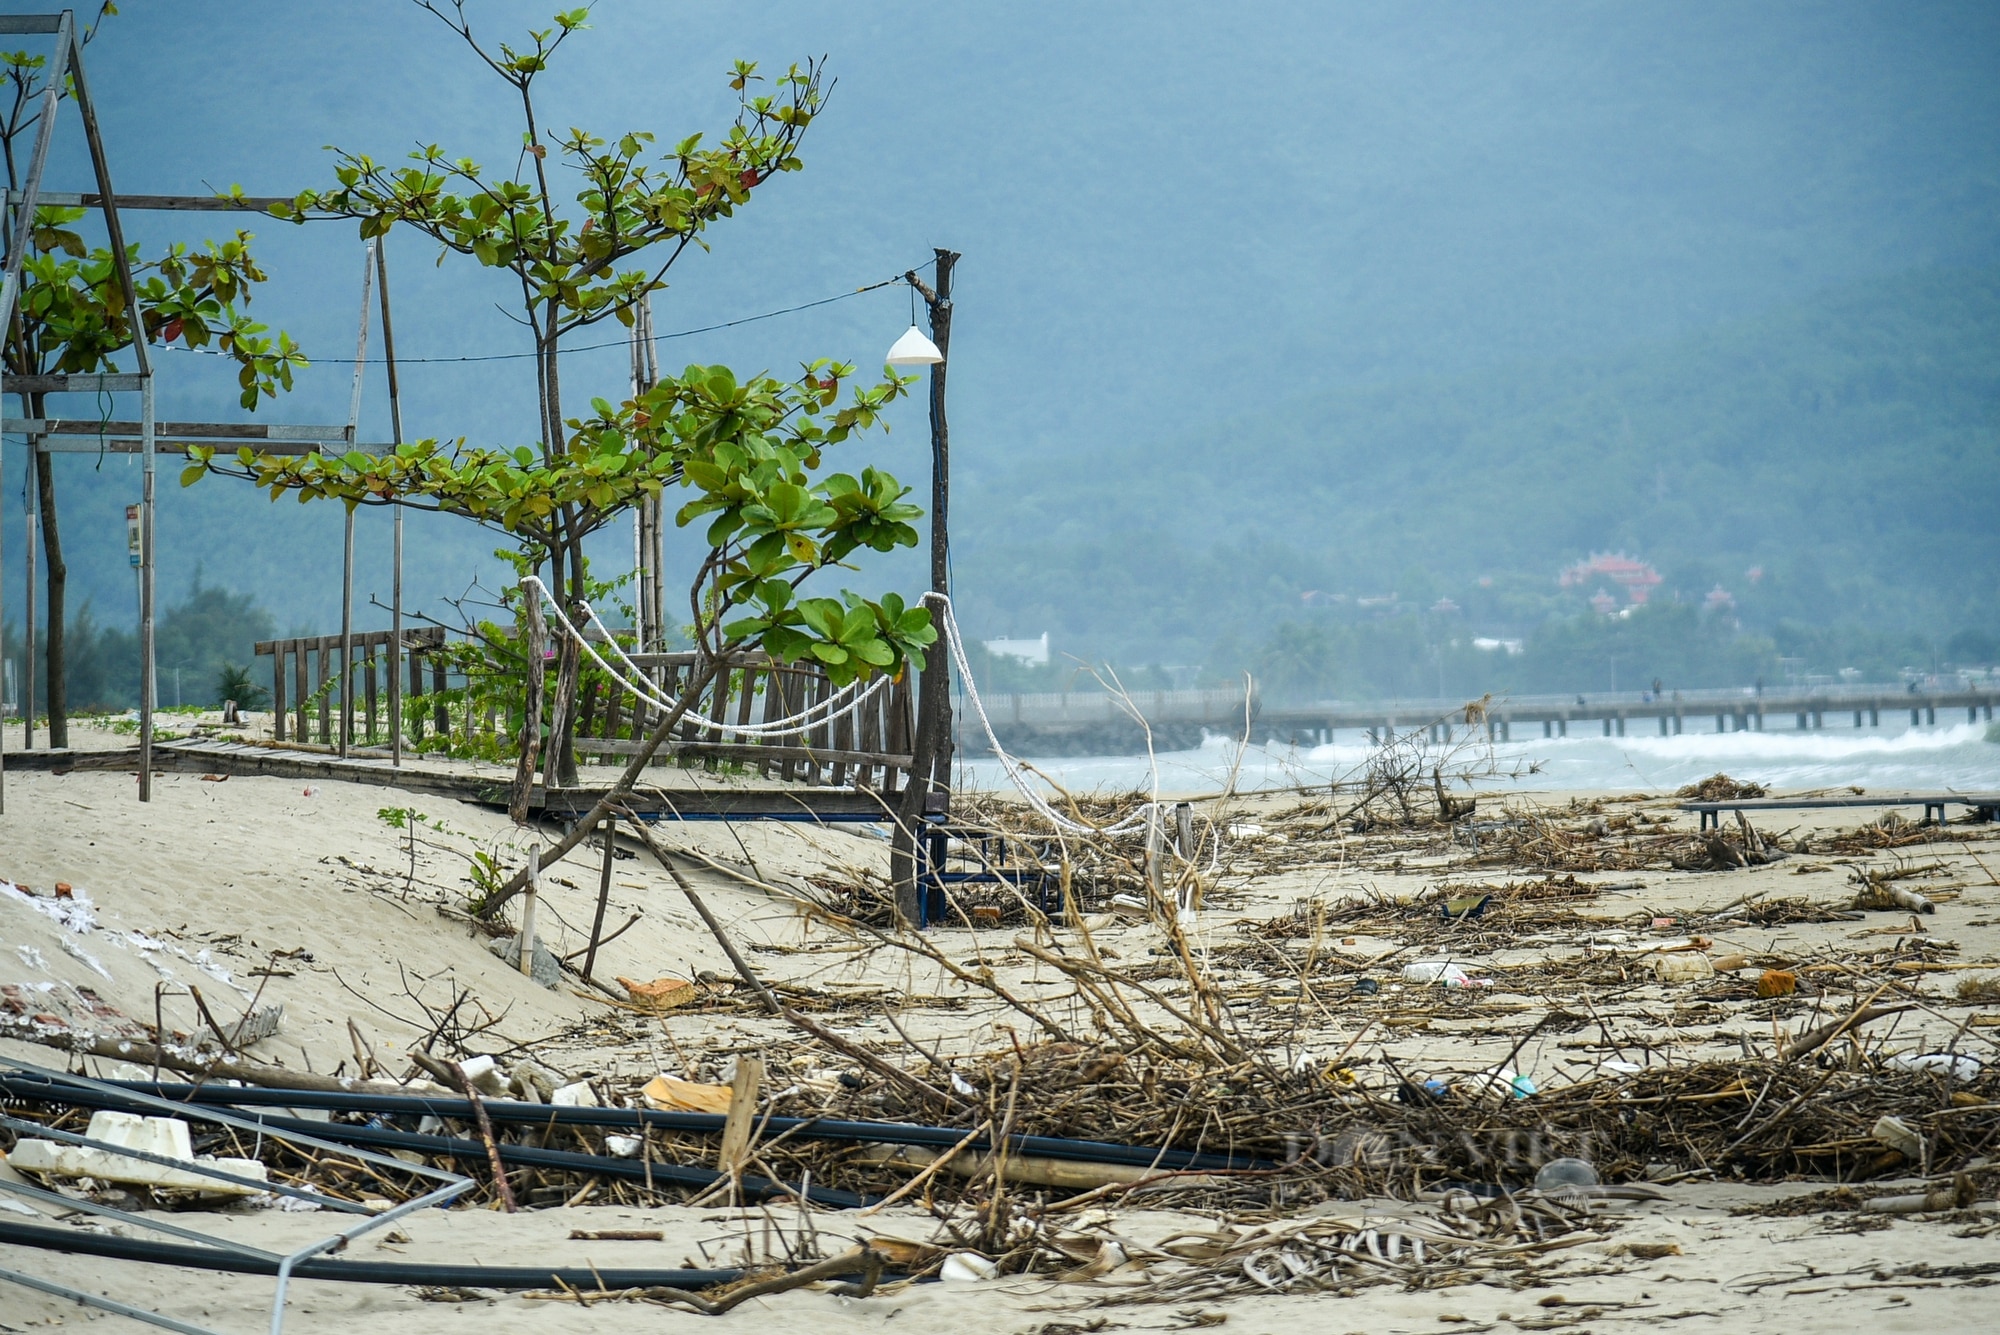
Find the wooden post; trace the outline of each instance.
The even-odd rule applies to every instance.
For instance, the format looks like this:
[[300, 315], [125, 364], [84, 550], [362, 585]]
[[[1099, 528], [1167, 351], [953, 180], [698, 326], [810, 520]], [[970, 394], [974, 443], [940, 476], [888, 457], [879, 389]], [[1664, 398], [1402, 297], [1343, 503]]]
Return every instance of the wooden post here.
[[731, 1084], [731, 1098], [717, 1160], [717, 1169], [730, 1178], [729, 1204], [735, 1205], [739, 1194], [742, 1165], [750, 1147], [750, 1138], [754, 1126], [757, 1102], [764, 1074], [764, 1064], [761, 1059], [738, 1054]]
[[1148, 805], [1146, 817], [1144, 855], [1144, 872], [1151, 898], [1159, 900], [1163, 892], [1163, 862], [1164, 826], [1159, 804], [1155, 802]]
[[541, 605], [541, 591], [538, 582], [523, 585], [523, 612], [527, 682], [520, 756], [510, 803], [510, 815], [517, 824], [525, 824], [528, 817], [529, 803], [541, 742], [540, 734], [546, 671], [544, 655], [547, 631]]
[[321, 744], [331, 743], [332, 738], [331, 705], [331, 692], [328, 684], [333, 680], [332, 667], [333, 647], [323, 645], [318, 651], [318, 739]]
[[53, 461], [40, 454], [36, 437], [29, 435], [27, 461], [29, 476], [24, 495], [24, 542], [23, 679], [20, 690], [24, 731], [23, 750], [32, 750], [34, 745], [35, 691], [33, 679], [37, 632], [35, 587], [37, 562], [35, 547], [37, 516], [35, 505], [39, 490], [38, 475], [41, 469], [51, 467]]
[[[342, 758], [348, 755], [353, 728], [352, 633], [355, 513], [351, 507], [346, 511], [344, 527], [342, 605], [339, 688], [341, 699], [340, 724], [337, 752]], [[369, 308], [375, 263], [375, 243], [372, 238], [365, 247], [356, 354], [346, 434], [347, 448], [353, 449], [358, 439], [358, 417], [361, 404], [370, 316]]]
[[[949, 654], [941, 637], [928, 656], [919, 684], [921, 692], [912, 770], [905, 787], [892, 844], [892, 878], [896, 885], [898, 912], [907, 923], [920, 920], [920, 889], [917, 882], [913, 842], [931, 792], [950, 794], [952, 758]], [[951, 292], [957, 254], [944, 248], [934, 248], [934, 286], [925, 286], [912, 271], [904, 275], [910, 286], [924, 297], [931, 326], [931, 340], [945, 359], [930, 367], [930, 421], [932, 437], [931, 570], [932, 617], [941, 626], [950, 589], [949, 534], [949, 435], [946, 408], [946, 385], [953, 306]]]
[[362, 667], [365, 691], [365, 712], [367, 736], [370, 744], [374, 743], [378, 720], [377, 656], [364, 646], [364, 656]]
[[608, 818], [598, 826], [604, 845], [599, 889], [582, 972], [586, 981], [592, 981], [595, 959], [599, 945], [611, 886], [615, 857], [615, 821]]
[[450, 719], [447, 704], [443, 698], [447, 687], [447, 666], [442, 653], [433, 653], [430, 664], [433, 705], [432, 723], [439, 736], [448, 739], [450, 732]]
[[[387, 667], [392, 766], [400, 766], [402, 758], [402, 703], [400, 676], [402, 654], [404, 531], [404, 509], [399, 505], [393, 508], [391, 640]], [[392, 329], [388, 274], [386, 268], [386, 236], [375, 239], [375, 255], [383, 333], [385, 366], [391, 418], [391, 441], [399, 448], [403, 442], [398, 379]]]
[[532, 978], [535, 940], [536, 913], [541, 875], [541, 848], [539, 842], [530, 847], [528, 855], [529, 878], [524, 897], [518, 964], [519, 972], [524, 976]]
[[274, 740], [283, 741], [287, 735], [287, 706], [285, 678], [287, 641], [280, 640], [273, 643], [273, 690], [272, 695]]
[[[143, 461], [141, 518], [141, 612], [140, 645], [141, 690], [139, 799], [149, 803], [152, 793], [154, 715], [157, 701], [155, 597], [156, 591], [156, 531], [155, 404], [153, 379], [146, 366], [145, 355], [140, 351], [140, 366], [145, 375], [142, 385], [142, 421], [141, 426]], [[114, 237], [119, 255], [123, 255], [122, 237]], [[143, 330], [143, 324], [138, 321], [136, 300], [134, 330]], [[139, 337], [134, 343], [135, 349], [143, 349], [145, 340]], [[107, 217], [116, 217], [108, 208]]]

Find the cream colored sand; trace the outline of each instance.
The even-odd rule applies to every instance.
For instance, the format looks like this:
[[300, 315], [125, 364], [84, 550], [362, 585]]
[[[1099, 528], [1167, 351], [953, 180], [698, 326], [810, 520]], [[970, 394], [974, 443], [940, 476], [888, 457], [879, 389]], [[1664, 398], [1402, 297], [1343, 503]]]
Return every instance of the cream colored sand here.
[[[0, 832], [0, 878], [40, 888], [68, 881], [92, 917], [86, 932], [49, 915], [54, 902], [0, 892], [0, 980], [71, 1022], [90, 1022], [73, 987], [87, 988], [119, 1014], [150, 1025], [156, 998], [170, 1028], [199, 1031], [187, 983], [227, 1022], [253, 1000], [285, 1004], [284, 1030], [250, 1049], [255, 1059], [319, 1073], [356, 1070], [352, 1021], [381, 1063], [399, 1074], [432, 1009], [464, 990], [496, 1023], [473, 1047], [496, 1052], [526, 1043], [563, 1075], [600, 1074], [635, 1083], [657, 1070], [710, 1075], [731, 1051], [754, 1051], [795, 1076], [828, 1059], [773, 1022], [752, 1013], [635, 1018], [572, 991], [547, 992], [500, 964], [462, 917], [469, 854], [486, 850], [517, 866], [526, 837], [499, 812], [387, 788], [166, 774], [143, 807], [130, 774], [76, 772], [65, 777], [10, 772]], [[1986, 1324], [1984, 1289], [1868, 1278], [1911, 1263], [1986, 1263], [2000, 1257], [1991, 1238], [1956, 1238], [1952, 1225], [1906, 1220], [1883, 1232], [1843, 1234], [1824, 1219], [1736, 1218], [1727, 1209], [1784, 1190], [1681, 1183], [1605, 1241], [1549, 1260], [1546, 1287], [1511, 1293], [1476, 1286], [1413, 1294], [1365, 1289], [1358, 1298], [1269, 1298], [1204, 1305], [1245, 1331], [1465, 1329], [1512, 1317], [1502, 1328], [1618, 1329], [1673, 1317], [1674, 1330], [1970, 1330]], [[759, 969], [775, 980], [906, 1003], [905, 1027], [952, 1055], [993, 1049], [1019, 1021], [898, 954], [864, 950], [782, 899], [706, 872], [694, 879]], [[357, 1257], [671, 1265], [729, 1251], [763, 1227], [714, 1212], [581, 1208], [504, 1215], [437, 1211], [403, 1226], [409, 1242], [365, 1241]], [[1186, 1328], [1172, 1305], [1078, 1310], [1111, 1288], [1036, 1282], [915, 1287], [863, 1301], [799, 1292], [751, 1305], [725, 1320], [794, 1329], [1060, 1331], [1105, 1316], [1118, 1329]], [[1515, 1065], [1544, 1085], [1587, 1074], [1614, 1053], [1650, 1062], [1729, 1053], [1812, 1022], [1805, 1002], [1779, 1020], [1683, 1015], [1674, 987], [1647, 985], [1622, 998], [1599, 1031], [1537, 1037], [1519, 1048]], [[637, 1306], [576, 1307], [509, 1297], [467, 1304], [426, 1303], [409, 1291], [301, 1283], [288, 1330], [639, 1330], [703, 1320]], [[1559, 940], [1476, 960], [1502, 982], [1490, 992], [1456, 998], [1426, 1027], [1372, 1024], [1357, 1051], [1436, 1071], [1475, 1071], [1514, 1050], [1547, 1001], [1506, 987], [1507, 966], [1577, 949]], [[726, 959], [660, 869], [642, 854], [615, 862], [607, 928], [640, 919], [601, 952], [598, 978], [727, 973]], [[105, 1292], [224, 1330], [260, 1330], [268, 1283], [0, 1248], [0, 1265]], [[1852, 897], [1844, 865], [1798, 857], [1773, 867], [1723, 874], [1608, 874], [1591, 880], [1644, 883], [1582, 906], [1607, 920], [1719, 908], [1755, 889], [1834, 902]], [[1289, 912], [1300, 897], [1413, 892], [1440, 879], [1438, 859], [1413, 858], [1395, 875], [1316, 865], [1217, 888], [1196, 936], [1209, 948], [1238, 942], [1237, 922]], [[672, 829], [666, 836], [778, 885], [838, 863], [882, 869], [886, 847], [867, 833], [786, 826]], [[1958, 944], [1953, 961], [2000, 961], [2000, 889], [1972, 853], [1998, 865], [1990, 844], [1911, 850], [1947, 868], [1927, 882], [1945, 901], [1920, 934]], [[1713, 950], [1800, 955], [1912, 938], [1907, 916], [1871, 914], [1869, 920], [1720, 932]], [[1917, 1050], [1959, 1034], [1963, 1048], [1992, 1057], [1994, 1029], [1965, 1027], [1984, 1010], [1955, 1001], [1958, 971], [1919, 976], [1926, 1008], [1895, 1019], [1894, 1042]], [[540, 930], [562, 954], [582, 948], [596, 894], [597, 855], [581, 852], [548, 874]], [[1061, 990], [1013, 946], [1012, 930], [937, 934], [957, 958], [985, 961], [1022, 989]], [[1331, 1057], [1353, 1042], [1364, 1014], [1323, 987], [1298, 1029], [1302, 1049]], [[274, 1247], [327, 1229], [324, 1215], [222, 1212], [202, 1223]], [[0, 1284], [0, 1329], [104, 1319]], [[1398, 1001], [1396, 941], [1333, 942]], [[666, 1227], [668, 1244], [568, 1243], [570, 1228]], [[1155, 929], [1132, 923], [1104, 930], [1099, 942], [1134, 962], [1159, 944]], [[894, 1033], [864, 1006], [829, 1019], [850, 1038], [893, 1046]], [[1118, 1215], [1121, 1234], [1153, 1240], [1188, 1221], [1135, 1208]], [[376, 814], [394, 806], [426, 812], [412, 872], [407, 837]], [[1605, 1250], [1631, 1240], [1675, 1241], [1686, 1255], [1641, 1262]], [[1746, 1291], [1739, 1280], [1808, 1267], [1834, 1276]], [[1873, 813], [1801, 813], [1783, 825], [1846, 827]], [[50, 1048], [0, 1040], [5, 1056], [61, 1065]], [[823, 1212], [818, 1228], [829, 1241], [853, 1234], [857, 1224]], [[924, 1237], [924, 1219], [889, 1215], [883, 1230]], [[1259, 976], [1223, 971], [1224, 988], [1262, 988]], [[1282, 804], [1268, 797], [1238, 804], [1252, 816]], [[1507, 878], [1454, 871], [1454, 881]]]

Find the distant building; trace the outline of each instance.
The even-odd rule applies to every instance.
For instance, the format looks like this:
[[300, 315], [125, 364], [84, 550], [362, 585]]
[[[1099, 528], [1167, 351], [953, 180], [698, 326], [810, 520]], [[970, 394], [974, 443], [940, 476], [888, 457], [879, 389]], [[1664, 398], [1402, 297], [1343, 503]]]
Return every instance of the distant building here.
[[1524, 652], [1524, 643], [1523, 639], [1507, 638], [1475, 637], [1472, 641], [1473, 648], [1487, 652], [1504, 652], [1509, 655], [1518, 655]]
[[1565, 589], [1584, 586], [1599, 580], [1606, 580], [1623, 586], [1631, 605], [1645, 605], [1653, 588], [1662, 583], [1662, 578], [1650, 565], [1620, 553], [1595, 553], [1587, 560], [1565, 569], [1559, 576], [1559, 586]]
[[1046, 630], [1036, 639], [1002, 638], [982, 641], [983, 647], [993, 656], [1014, 658], [1030, 666], [1046, 666], [1050, 661], [1050, 640]]

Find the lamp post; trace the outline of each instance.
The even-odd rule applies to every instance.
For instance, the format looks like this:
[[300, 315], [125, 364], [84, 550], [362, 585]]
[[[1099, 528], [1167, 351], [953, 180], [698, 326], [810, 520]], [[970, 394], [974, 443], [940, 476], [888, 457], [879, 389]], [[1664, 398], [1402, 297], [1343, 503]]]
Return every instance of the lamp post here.
[[911, 926], [923, 921], [922, 888], [917, 873], [916, 842], [927, 811], [944, 809], [950, 791], [952, 756], [949, 654], [943, 639], [944, 600], [949, 596], [949, 436], [946, 412], [946, 374], [952, 312], [952, 275], [958, 254], [944, 248], [935, 248], [933, 281], [927, 285], [913, 270], [905, 273], [907, 284], [924, 300], [931, 330], [928, 339], [915, 324], [893, 345], [885, 361], [891, 366], [929, 366], [932, 462], [931, 515], [931, 612], [941, 631], [919, 680], [916, 729], [912, 744], [912, 763], [899, 807], [892, 845], [892, 874], [900, 917]]

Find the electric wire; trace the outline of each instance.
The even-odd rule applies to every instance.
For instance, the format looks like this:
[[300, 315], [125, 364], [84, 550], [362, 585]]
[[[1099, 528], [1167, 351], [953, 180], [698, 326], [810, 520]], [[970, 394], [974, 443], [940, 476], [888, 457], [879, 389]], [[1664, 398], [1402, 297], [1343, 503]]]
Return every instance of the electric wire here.
[[[825, 306], [905, 281], [905, 274], [899, 273], [890, 278], [877, 281], [849, 291], [787, 307], [708, 325], [653, 336], [656, 341], [679, 339], [733, 328]], [[397, 356], [397, 367], [415, 364], [458, 364], [530, 359], [541, 355], [536, 352], [417, 357]], [[628, 346], [629, 338], [557, 349], [565, 354]], [[221, 349], [187, 347], [169, 343], [162, 346], [167, 350], [215, 356], [233, 356]], [[365, 359], [365, 364], [386, 364], [385, 359]]]

